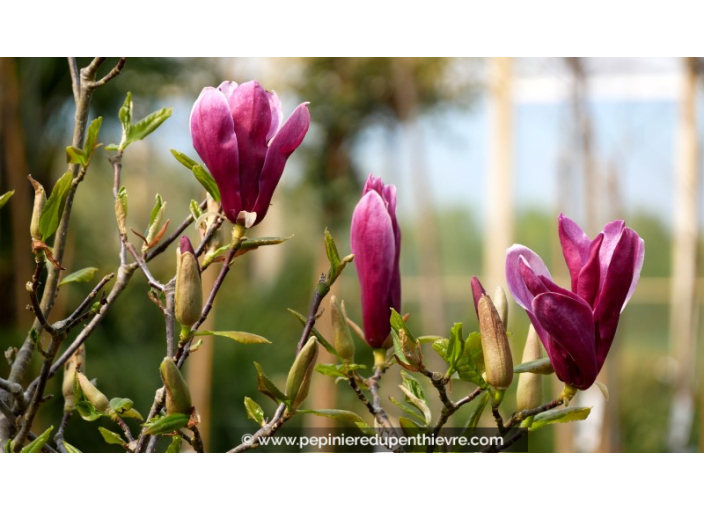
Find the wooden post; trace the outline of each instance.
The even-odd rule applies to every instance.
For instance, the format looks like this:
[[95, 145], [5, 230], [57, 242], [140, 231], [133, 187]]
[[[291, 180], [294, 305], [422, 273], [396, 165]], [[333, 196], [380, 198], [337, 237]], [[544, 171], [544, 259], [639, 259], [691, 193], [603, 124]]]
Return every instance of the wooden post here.
[[670, 332], [671, 351], [678, 364], [675, 392], [671, 407], [668, 446], [670, 450], [677, 451], [685, 449], [689, 443], [694, 412], [695, 375], [697, 338], [695, 329], [696, 297], [696, 261], [698, 237], [698, 222], [699, 156], [696, 103], [697, 93], [697, 58], [686, 58], [684, 62], [684, 80], [680, 106], [676, 153], [674, 210], [672, 259], [673, 269], [671, 288]]

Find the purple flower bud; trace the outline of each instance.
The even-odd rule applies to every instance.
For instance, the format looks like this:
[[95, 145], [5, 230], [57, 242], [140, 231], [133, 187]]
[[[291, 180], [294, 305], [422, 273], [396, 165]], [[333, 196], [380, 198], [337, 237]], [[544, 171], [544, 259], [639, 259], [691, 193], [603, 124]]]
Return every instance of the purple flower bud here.
[[401, 287], [399, 263], [401, 234], [396, 217], [396, 188], [392, 185], [384, 185], [381, 179], [370, 175], [366, 182], [362, 197], [354, 210], [351, 227], [351, 249], [355, 256], [354, 261], [360, 282], [364, 331], [367, 343], [373, 348], [383, 347], [390, 333], [390, 308], [400, 311], [401, 305]]
[[263, 220], [268, 210], [273, 193], [281, 177], [287, 159], [302, 142], [310, 124], [310, 117], [306, 103], [300, 104], [286, 122], [282, 124], [283, 117], [281, 103], [276, 93], [267, 91], [254, 80], [238, 85], [234, 82], [224, 82], [216, 89], [212, 87], [205, 87], [193, 107], [190, 120], [190, 127], [194, 147], [212, 174], [220, 191], [222, 207], [227, 218], [235, 224], [241, 211], [256, 213], [255, 225]]
[[644, 260], [644, 242], [634, 230], [625, 227], [625, 221], [619, 220], [607, 224], [601, 232], [591, 241], [575, 222], [561, 214], [558, 219], [560, 239], [564, 255], [571, 277], [571, 292], [555, 284], [541, 258], [525, 246], [515, 245], [507, 251], [506, 276], [509, 288], [519, 305], [525, 309], [545, 348], [559, 379], [579, 389], [586, 389], [592, 385], [603, 365], [615, 335], [620, 315], [635, 289]]

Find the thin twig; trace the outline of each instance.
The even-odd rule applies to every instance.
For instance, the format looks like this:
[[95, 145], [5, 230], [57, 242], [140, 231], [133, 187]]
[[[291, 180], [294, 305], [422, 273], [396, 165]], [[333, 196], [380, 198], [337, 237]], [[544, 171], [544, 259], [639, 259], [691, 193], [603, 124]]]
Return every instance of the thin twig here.
[[191, 445], [197, 453], [205, 453], [204, 448], [204, 444], [198, 428], [198, 427], [194, 425], [190, 429], [193, 433], [194, 437]]
[[277, 409], [271, 421], [252, 435], [251, 440], [247, 443], [243, 443], [228, 451], [228, 453], [241, 453], [249, 450], [258, 448], [260, 445], [260, 439], [263, 437], [270, 437], [287, 421], [294, 416], [286, 412], [286, 407], [283, 403]]
[[134, 438], [129, 427], [122, 418], [116, 415], [115, 416], [115, 421], [119, 426], [122, 430], [124, 435], [128, 442], [128, 443], [133, 444], [134, 442]]
[[120, 73], [126, 62], [126, 57], [121, 57], [120, 59], [114, 68], [100, 80], [93, 82], [89, 85], [92, 88], [97, 88], [103, 86], [111, 80], [113, 79]]
[[147, 279], [150, 286], [162, 292], [164, 291], [164, 285], [155, 278], [151, 273], [146, 264], [144, 260], [131, 243], [126, 240], [126, 235], [123, 235], [122, 237], [124, 245], [133, 257], [144, 274]]
[[164, 286], [165, 301], [165, 305], [162, 309], [164, 316], [166, 332], [167, 357], [173, 357], [175, 352], [175, 300], [175, 281], [173, 280]]
[[64, 413], [58, 430], [54, 436], [54, 442], [61, 453], [66, 453], [65, 445], [63, 444], [64, 440], [65, 430], [70, 419], [73, 413], [67, 411]]
[[97, 296], [101, 289], [111, 280], [115, 277], [115, 273], [109, 273], [108, 275], [104, 276], [92, 291], [88, 294], [84, 300], [68, 318], [62, 322], [61, 326], [57, 323], [56, 327], [63, 327], [63, 324], [70, 324], [76, 320], [80, 315], [93, 301]]
[[69, 66], [72, 83], [72, 88], [74, 99], [76, 106], [79, 102], [80, 96], [80, 75], [76, 59], [75, 57], [67, 57]]

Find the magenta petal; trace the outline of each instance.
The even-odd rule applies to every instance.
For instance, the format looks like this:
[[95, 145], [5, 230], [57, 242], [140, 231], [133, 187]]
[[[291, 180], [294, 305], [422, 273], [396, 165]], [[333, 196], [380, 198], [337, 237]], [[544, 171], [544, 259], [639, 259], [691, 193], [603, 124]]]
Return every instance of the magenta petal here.
[[603, 363], [609, 350], [617, 328], [621, 310], [631, 287], [634, 276], [640, 245], [640, 238], [632, 229], [624, 229], [619, 241], [615, 248], [604, 280], [604, 284], [600, 292], [597, 305], [594, 311], [594, 317], [597, 327], [599, 337], [597, 352], [600, 367]]
[[601, 280], [600, 287], [603, 287], [605, 277], [615, 249], [620, 239], [626, 223], [622, 220], [616, 220], [607, 224], [603, 229], [604, 239], [600, 251], [601, 275]]
[[531, 303], [534, 296], [528, 289], [521, 274], [519, 259], [523, 257], [524, 261], [536, 276], [545, 276], [551, 279], [550, 273], [541, 258], [531, 250], [521, 245], [516, 244], [507, 249], [506, 268], [506, 278], [509, 289], [517, 303], [526, 310], [531, 310]]
[[578, 225], [572, 220], [561, 213], [558, 218], [558, 231], [564, 257], [570, 272], [572, 281], [572, 289], [576, 289], [578, 277], [583, 264], [587, 259], [591, 242], [588, 237]]
[[255, 81], [240, 84], [233, 92], [229, 99], [229, 104], [234, 123], [234, 130], [237, 137], [239, 151], [240, 177], [240, 186], [244, 210], [252, 212], [259, 192], [260, 173], [267, 154], [267, 137], [271, 124], [271, 109], [268, 95], [264, 88]]
[[585, 303], [560, 294], [546, 293], [536, 297], [533, 302], [534, 313], [537, 319], [556, 344], [556, 349], [565, 354], [566, 367], [570, 373], [560, 373], [556, 371], [558, 378], [564, 382], [568, 382], [578, 388], [585, 389], [592, 385], [596, 378], [598, 371], [592, 310]]
[[254, 207], [257, 216], [255, 224], [259, 223], [265, 216], [275, 189], [282, 175], [286, 161], [293, 151], [301, 144], [310, 125], [310, 115], [306, 103], [298, 106], [270, 143], [259, 181], [259, 194]]
[[355, 256], [354, 262], [360, 282], [364, 330], [367, 341], [373, 347], [382, 347], [390, 331], [390, 313], [389, 292], [394, 270], [394, 258], [396, 249], [392, 222], [381, 196], [375, 192], [370, 192], [364, 195], [354, 210], [351, 227], [351, 249]]
[[218, 86], [218, 90], [223, 93], [224, 96], [229, 100], [232, 95], [234, 91], [238, 86], [237, 82], [231, 81], [224, 81]]
[[572, 289], [586, 301], [589, 305], [593, 307], [599, 290], [600, 282], [600, 249], [605, 235], [599, 234], [591, 243], [589, 254], [587, 259], [579, 274], [576, 287]]
[[635, 291], [640, 275], [642, 268], [644, 260], [644, 240], [639, 237], [638, 249], [638, 253], [636, 258], [633, 279], [626, 298], [621, 309], [621, 313], [623, 310]]
[[267, 143], [274, 137], [283, 121], [283, 114], [282, 105], [280, 99], [276, 93], [272, 91], [271, 92], [267, 91], [268, 100], [271, 112], [271, 124], [268, 132], [266, 138]]
[[478, 303], [482, 296], [486, 294], [485, 290], [482, 285], [478, 278], [474, 276], [471, 281], [471, 285], [475, 310], [478, 315]]
[[238, 147], [234, 129], [232, 116], [225, 96], [215, 88], [208, 87], [203, 89], [191, 112], [190, 127], [194, 147], [197, 152], [213, 176], [219, 188], [223, 210], [229, 219], [234, 222], [237, 214], [241, 209]]

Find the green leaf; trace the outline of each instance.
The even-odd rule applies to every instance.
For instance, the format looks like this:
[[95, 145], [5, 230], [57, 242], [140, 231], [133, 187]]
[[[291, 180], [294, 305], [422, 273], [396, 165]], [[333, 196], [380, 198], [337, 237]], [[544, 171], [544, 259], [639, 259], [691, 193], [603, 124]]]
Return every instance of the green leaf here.
[[211, 174], [201, 165], [197, 164], [191, 169], [194, 175], [198, 181], [203, 187], [211, 196], [214, 200], [219, 202], [221, 199], [220, 193], [216, 183]]
[[50, 427], [34, 440], [21, 449], [21, 453], [40, 453], [43, 446], [47, 443], [50, 438], [50, 435], [54, 427], [50, 425]]
[[134, 403], [131, 399], [127, 398], [112, 398], [109, 404], [111, 409], [118, 415], [123, 418], [131, 418], [143, 421], [143, 417], [141, 415], [137, 410], [133, 408]]
[[88, 159], [87, 154], [81, 149], [71, 146], [66, 146], [67, 159], [67, 163], [73, 164], [77, 164], [82, 166], [86, 166]]
[[431, 422], [432, 416], [429, 408], [427, 404], [424, 400], [420, 398], [416, 395], [404, 385], [399, 385], [400, 388], [404, 394], [406, 402], [412, 405], [418, 409], [422, 413], [424, 417], [424, 424], [427, 425]]
[[334, 273], [340, 264], [341, 260], [335, 243], [333, 238], [328, 229], [326, 227], [325, 234], [325, 239], [326, 253], [330, 266]]
[[116, 151], [119, 149], [119, 145], [115, 144], [110, 144], [106, 146], [105, 145], [104, 150], [109, 151]]
[[405, 387], [409, 389], [411, 393], [419, 399], [426, 400], [424, 392], [421, 385], [418, 380], [409, 373], [405, 371], [401, 371], [402, 380]]
[[[468, 437], [472, 436], [477, 426], [483, 412], [489, 400], [489, 392], [484, 392], [481, 396], [476, 399], [476, 403], [474, 403], [468, 419], [459, 436], [457, 437]], [[462, 445], [456, 446], [454, 451], [461, 451]]]
[[[189, 210], [192, 216], [194, 221], [196, 221], [203, 213], [200, 208], [200, 206], [198, 202], [192, 199], [190, 203]], [[228, 248], [229, 250], [229, 245]]]
[[230, 331], [212, 331], [206, 330], [194, 333], [194, 336], [211, 336], [211, 335], [229, 338], [243, 344], [271, 344], [271, 342], [265, 338], [255, 334], [246, 332]]
[[188, 415], [179, 413], [174, 413], [159, 418], [150, 423], [144, 431], [145, 434], [150, 435], [161, 435], [171, 433], [187, 426], [190, 418]]
[[136, 123], [130, 126], [128, 133], [127, 142], [124, 147], [135, 141], [143, 140], [147, 136], [157, 129], [160, 125], [172, 115], [172, 108], [161, 108], [161, 109], [150, 114]]
[[99, 268], [92, 267], [88, 267], [77, 271], [70, 274], [61, 280], [59, 286], [70, 283], [77, 283], [88, 282], [92, 280]]
[[455, 323], [452, 328], [447, 346], [447, 360], [451, 374], [456, 370], [457, 364], [464, 351], [464, 340], [462, 334], [462, 323]]
[[406, 323], [403, 318], [397, 310], [391, 309], [390, 322], [391, 327], [398, 333], [399, 331], [403, 330], [407, 336], [415, 342], [417, 342], [415, 338], [412, 334]]
[[414, 437], [421, 436], [425, 435], [426, 428], [410, 419], [404, 416], [399, 418], [399, 423], [406, 437]]
[[548, 357], [544, 357], [539, 359], [527, 362], [514, 366], [514, 373], [530, 373], [547, 375], [554, 372], [552, 365]]
[[319, 410], [298, 410], [297, 413], [312, 414], [319, 416], [331, 418], [345, 422], [358, 423], [365, 425], [367, 425], [364, 419], [355, 413], [350, 411], [337, 409], [323, 409]]
[[466, 352], [469, 356], [470, 360], [473, 362], [480, 374], [485, 371], [483, 352], [481, 340], [481, 334], [478, 332], [471, 332], [465, 343]]
[[[331, 354], [337, 358], [341, 359], [335, 348], [331, 345], [317, 329], [314, 326], [312, 329], [312, 333], [317, 339], [320, 344]], [[305, 327], [307, 322], [307, 318], [300, 313], [290, 308], [286, 309], [299, 320], [299, 322]]]
[[76, 402], [75, 406], [81, 417], [86, 421], [94, 421], [103, 416], [105, 416], [100, 412], [87, 400], [84, 400], [80, 402]]
[[[487, 384], [482, 377], [482, 370], [475, 363], [472, 356], [473, 345], [471, 341], [472, 334], [469, 339], [464, 343], [464, 351], [462, 355], [456, 362], [455, 370], [460, 379], [466, 381], [471, 382], [482, 388], [486, 388]], [[442, 338], [433, 342], [433, 348], [450, 366], [449, 358], [447, 352], [449, 339]]]
[[323, 375], [338, 378], [336, 377], [347, 378], [347, 374], [340, 369], [341, 365], [329, 364], [317, 364], [314, 370]]
[[0, 196], [0, 209], [5, 205], [14, 194], [16, 192], [13, 190], [11, 190]]
[[131, 92], [127, 92], [126, 98], [119, 112], [119, 118], [125, 133], [128, 131], [131, 124], [133, 107], [132, 96]]
[[573, 408], [554, 409], [539, 414], [534, 417], [534, 421], [530, 427], [530, 431], [537, 430], [547, 425], [550, 425], [558, 423], [565, 423], [575, 421], [585, 420], [589, 415], [592, 407], [571, 407]]
[[390, 396], [389, 399], [392, 403], [408, 414], [416, 418], [420, 422], [422, 422], [426, 419], [418, 413], [415, 409], [408, 405], [400, 401], [395, 398]]
[[265, 374], [260, 364], [256, 362], [253, 362], [257, 371], [257, 389], [262, 393], [278, 403], [288, 403], [288, 399], [285, 394], [278, 389], [274, 384]]
[[170, 151], [176, 160], [180, 162], [183, 165], [190, 170], [198, 164], [198, 163], [186, 155], [172, 148]]
[[39, 226], [40, 232], [44, 241], [53, 235], [57, 228], [73, 178], [73, 173], [69, 170], [61, 176], [54, 186], [50, 196], [45, 204], [41, 214]]
[[436, 341], [444, 338], [444, 337], [432, 335], [427, 335], [425, 336], [421, 336], [416, 339], [419, 343], [423, 344], [428, 343], [432, 343]]
[[92, 155], [94, 151], [97, 146], [97, 140], [99, 131], [102, 124], [102, 117], [98, 117], [92, 121], [88, 128], [86, 137], [83, 149], [86, 159], [86, 165], [90, 162]]
[[151, 212], [150, 217], [149, 225], [148, 229], [152, 229], [155, 225], [155, 223], [159, 224], [161, 221], [161, 217], [163, 213], [164, 202], [160, 194], [156, 194], [155, 200], [155, 204]]
[[244, 403], [248, 418], [252, 420], [260, 426], [264, 426], [265, 422], [264, 416], [264, 412], [260, 405], [255, 402], [254, 400], [249, 397], [245, 397]]
[[181, 451], [182, 441], [182, 437], [179, 435], [175, 435], [172, 439], [170, 444], [165, 452], [166, 453], [180, 453]]
[[98, 427], [99, 430], [103, 438], [107, 444], [113, 444], [122, 446], [126, 446], [126, 442], [122, 438], [121, 436], [116, 433], [109, 430], [103, 427]]
[[67, 453], [84, 453], [72, 445], [71, 445], [65, 441], [63, 443], [65, 449]]

